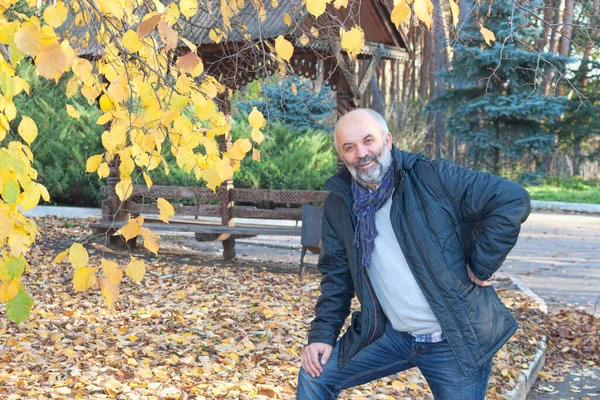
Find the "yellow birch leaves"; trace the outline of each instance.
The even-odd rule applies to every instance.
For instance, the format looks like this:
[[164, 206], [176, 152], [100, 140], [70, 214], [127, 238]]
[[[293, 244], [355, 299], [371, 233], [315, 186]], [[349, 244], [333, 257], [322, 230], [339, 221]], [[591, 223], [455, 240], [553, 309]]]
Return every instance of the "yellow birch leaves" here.
[[[119, 285], [123, 281], [124, 272], [117, 262], [103, 258], [100, 261], [100, 268], [88, 265], [89, 261], [89, 256], [87, 251], [80, 243], [74, 243], [70, 248], [57, 255], [54, 260], [55, 263], [60, 263], [68, 256], [69, 261], [74, 269], [72, 281], [73, 287], [75, 291], [85, 291], [95, 287], [99, 282], [101, 287], [101, 293], [109, 307], [112, 307], [117, 300], [120, 292]], [[146, 268], [144, 261], [132, 257], [125, 269], [125, 274], [135, 282], [142, 280], [145, 274]], [[7, 290], [14, 292], [14, 287], [5, 289], [0, 284], [0, 299]], [[0, 279], [5, 269], [0, 262]]]
[[257, 109], [258, 108], [254, 106], [248, 117], [249, 123], [253, 129], [251, 135], [252, 139], [258, 144], [262, 143], [264, 136], [260, 129], [266, 126], [266, 121], [262, 113]]

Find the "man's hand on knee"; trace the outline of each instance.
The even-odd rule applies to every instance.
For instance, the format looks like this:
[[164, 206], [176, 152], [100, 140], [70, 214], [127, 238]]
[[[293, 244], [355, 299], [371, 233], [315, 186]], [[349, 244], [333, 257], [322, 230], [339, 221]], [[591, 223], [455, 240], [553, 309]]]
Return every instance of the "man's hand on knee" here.
[[[313, 343], [306, 346], [301, 355], [301, 364], [305, 371], [313, 378], [319, 377], [323, 370], [322, 365], [326, 364], [333, 350], [331, 345], [323, 343]], [[320, 362], [319, 359], [319, 355], [322, 355]]]

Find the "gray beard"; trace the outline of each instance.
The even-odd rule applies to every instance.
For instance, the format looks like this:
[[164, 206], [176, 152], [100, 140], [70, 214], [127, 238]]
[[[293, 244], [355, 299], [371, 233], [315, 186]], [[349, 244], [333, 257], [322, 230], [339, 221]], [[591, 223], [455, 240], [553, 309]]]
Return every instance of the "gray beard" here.
[[[380, 182], [391, 166], [393, 160], [391, 150], [384, 146], [382, 154], [376, 156], [368, 155], [353, 165], [346, 164], [346, 165], [352, 176], [356, 181], [364, 186], [369, 186], [378, 184]], [[376, 161], [374, 165], [366, 170], [361, 170], [358, 168], [361, 164], [365, 164], [373, 160]]]

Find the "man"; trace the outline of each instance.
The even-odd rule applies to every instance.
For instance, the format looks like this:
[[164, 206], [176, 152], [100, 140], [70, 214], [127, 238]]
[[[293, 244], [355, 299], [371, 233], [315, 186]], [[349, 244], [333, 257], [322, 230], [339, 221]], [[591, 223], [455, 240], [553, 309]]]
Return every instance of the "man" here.
[[[342, 390], [415, 367], [423, 373], [436, 399], [484, 399], [493, 355], [517, 329], [517, 324], [486, 280], [498, 269], [516, 242], [520, 227], [530, 212], [529, 194], [519, 185], [490, 174], [474, 172], [445, 160], [429, 160], [422, 155], [400, 151], [392, 145], [392, 137], [382, 116], [370, 109], [357, 109], [343, 116], [335, 127], [335, 147], [347, 166], [328, 181], [325, 187], [331, 192], [324, 204], [321, 253], [318, 266], [322, 274], [321, 289], [306, 348], [302, 352], [298, 386], [298, 399], [335, 399]], [[362, 309], [353, 313], [350, 326], [342, 338], [336, 341], [356, 294]]]

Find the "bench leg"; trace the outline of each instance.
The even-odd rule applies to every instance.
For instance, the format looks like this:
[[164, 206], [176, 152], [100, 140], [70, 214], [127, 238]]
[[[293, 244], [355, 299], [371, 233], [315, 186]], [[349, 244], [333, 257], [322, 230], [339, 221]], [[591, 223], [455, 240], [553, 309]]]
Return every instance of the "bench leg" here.
[[236, 255], [235, 250], [235, 239], [231, 238], [228, 239], [223, 241], [222, 240], [223, 246], [223, 257], [224, 261], [230, 261], [234, 259]]
[[302, 280], [303, 276], [304, 264], [304, 260], [306, 253], [307, 250], [305, 246], [302, 246], [301, 257], [300, 261], [299, 274], [299, 280]]

